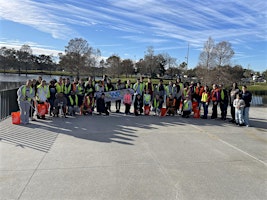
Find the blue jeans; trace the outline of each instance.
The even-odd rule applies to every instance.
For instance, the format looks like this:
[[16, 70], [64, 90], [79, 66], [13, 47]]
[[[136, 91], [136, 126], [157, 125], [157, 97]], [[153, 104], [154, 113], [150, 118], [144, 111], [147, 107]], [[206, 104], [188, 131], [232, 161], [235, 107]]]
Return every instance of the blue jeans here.
[[249, 108], [251, 107], [245, 107], [243, 111], [243, 117], [245, 125], [249, 125]]
[[208, 104], [206, 102], [202, 102], [204, 113], [204, 117], [207, 117], [208, 113]]

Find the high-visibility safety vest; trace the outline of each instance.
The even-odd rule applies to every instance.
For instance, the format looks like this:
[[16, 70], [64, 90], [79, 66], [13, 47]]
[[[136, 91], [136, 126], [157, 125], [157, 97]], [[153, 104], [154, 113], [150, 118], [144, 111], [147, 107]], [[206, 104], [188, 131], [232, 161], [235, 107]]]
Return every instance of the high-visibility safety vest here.
[[107, 91], [112, 91], [112, 87], [110, 88], [109, 89], [107, 84], [105, 87], [106, 92]]
[[153, 107], [156, 108], [160, 107], [159, 106], [159, 99], [158, 101], [155, 97], [153, 104]]
[[[22, 91], [22, 95], [26, 97], [26, 86], [27, 88], [26, 84], [24, 87], [23, 85]], [[30, 91], [29, 91], [32, 96], [33, 92], [33, 91], [32, 87], [30, 87]], [[29, 101], [31, 101], [31, 98], [29, 97], [26, 99]]]
[[165, 87], [166, 95], [169, 96], [169, 94], [173, 94], [173, 87], [169, 85], [168, 85]]
[[211, 100], [214, 101], [219, 101], [219, 90], [217, 89], [213, 89], [211, 95]]
[[46, 95], [43, 97], [48, 98], [50, 97], [50, 92], [49, 87], [45, 85], [43, 88], [41, 84], [37, 86], [37, 99], [40, 100], [40, 98], [42, 95]]
[[[86, 93], [90, 93], [94, 91], [94, 89], [92, 85], [90, 85], [92, 86], [88, 88], [87, 86], [86, 89]], [[98, 87], [99, 87], [99, 86], [98, 85]]]
[[133, 88], [135, 91], [136, 92], [138, 88], [138, 86], [141, 88], [139, 89], [142, 94], [144, 89], [144, 84], [143, 83], [137, 84], [139, 83], [135, 83], [133, 87]]
[[223, 101], [225, 97], [224, 91], [223, 89], [220, 91], [221, 99]]
[[61, 84], [61, 86], [58, 82], [54, 85], [56, 86], [57, 93], [60, 93], [64, 91], [64, 84]]
[[150, 90], [151, 89], [151, 91], [154, 91], [154, 88], [152, 83], [150, 83], [151, 84], [151, 88], [149, 88], [148, 89], [149, 83], [147, 81], [145, 84], [146, 88], [146, 89]]
[[84, 93], [84, 89], [82, 85], [78, 84], [76, 88], [77, 88], [77, 95], [83, 95]]
[[189, 101], [185, 100], [183, 103], [183, 110], [188, 110], [189, 108]]
[[199, 95], [197, 96], [202, 96], [202, 95], [204, 88], [202, 87], [196, 87], [195, 90], [195, 94]]
[[[74, 95], [74, 98], [76, 98], [73, 100], [73, 99], [71, 95], [68, 96], [70, 101], [70, 103], [73, 106], [73, 105], [78, 105], [78, 96], [77, 95]], [[76, 101], [74, 102], [74, 101]], [[75, 103], [75, 104], [74, 104]]]
[[87, 96], [85, 100], [85, 105], [88, 107], [93, 107], [94, 105], [94, 99], [93, 97], [91, 101], [90, 97]]
[[126, 89], [130, 89], [128, 88], [132, 89], [133, 88], [132, 84], [128, 85], [130, 84], [126, 84]]
[[70, 83], [67, 87], [65, 84], [64, 89], [64, 94], [70, 94], [72, 86], [71, 88], [71, 84]]
[[144, 94], [144, 104], [149, 104], [151, 100], [151, 95], [149, 94]]
[[204, 102], [208, 102], [209, 94], [207, 92], [203, 92], [202, 95], [201, 101]]

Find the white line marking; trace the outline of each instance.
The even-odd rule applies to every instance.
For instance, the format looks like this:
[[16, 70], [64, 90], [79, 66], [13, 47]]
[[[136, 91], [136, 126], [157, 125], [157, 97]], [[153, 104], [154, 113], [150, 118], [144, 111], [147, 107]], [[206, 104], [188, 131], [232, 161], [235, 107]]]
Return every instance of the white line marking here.
[[218, 139], [219, 141], [227, 145], [240, 152], [252, 158], [265, 165], [266, 167], [267, 165], [267, 163], [266, 163], [263, 161], [248, 153], [236, 147], [225, 141], [221, 139]]

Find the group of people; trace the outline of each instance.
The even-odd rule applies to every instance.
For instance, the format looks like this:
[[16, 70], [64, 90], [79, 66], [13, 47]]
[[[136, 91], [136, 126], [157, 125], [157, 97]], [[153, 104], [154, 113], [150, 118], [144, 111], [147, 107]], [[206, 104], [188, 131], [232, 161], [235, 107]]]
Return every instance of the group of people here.
[[109, 92], [121, 90], [126, 90], [121, 98], [113, 100], [115, 103], [116, 113], [120, 113], [122, 102], [125, 106], [125, 115], [130, 114], [132, 104], [135, 116], [142, 115], [149, 115], [151, 110], [154, 115], [162, 115], [162, 108], [165, 108], [166, 115], [180, 115], [187, 118], [192, 114], [193, 105], [197, 105], [198, 110], [203, 109], [203, 115], [200, 117], [207, 120], [209, 105], [212, 104], [211, 120], [218, 118], [218, 107], [220, 108], [222, 120], [226, 120], [228, 104], [231, 108], [231, 122], [235, 123], [240, 126], [249, 126], [249, 109], [252, 95], [244, 84], [241, 91], [236, 83], [233, 84], [230, 90], [226, 90], [223, 84], [213, 84], [211, 90], [207, 85], [202, 86], [200, 82], [187, 82], [183, 83], [179, 77], [175, 82], [170, 80], [168, 85], [164, 85], [160, 78], [158, 84], [154, 85], [149, 77], [146, 82], [142, 77], [137, 78], [136, 82], [132, 84], [130, 79], [123, 83], [120, 79], [113, 85], [110, 79], [105, 75], [102, 80], [96, 81], [90, 77], [86, 80], [76, 78], [71, 82], [69, 78], [60, 77], [59, 80], [52, 79], [48, 84], [40, 77], [36, 80], [28, 80], [25, 85], [21, 86], [18, 90], [18, 102], [21, 114], [21, 121], [25, 124], [29, 123], [29, 116], [33, 121], [35, 116], [44, 120], [45, 115], [38, 112], [38, 105], [46, 104], [49, 116], [59, 116], [60, 112], [63, 116], [79, 114], [82, 115], [91, 115], [96, 110], [99, 115], [104, 114], [108, 115], [111, 111], [111, 104], [113, 101], [104, 97]]

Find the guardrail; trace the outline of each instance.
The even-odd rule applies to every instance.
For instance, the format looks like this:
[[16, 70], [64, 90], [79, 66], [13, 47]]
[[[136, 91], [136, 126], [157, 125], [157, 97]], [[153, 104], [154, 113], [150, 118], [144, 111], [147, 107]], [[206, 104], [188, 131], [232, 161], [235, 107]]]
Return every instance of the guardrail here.
[[19, 110], [18, 104], [17, 101], [17, 90], [19, 89], [12, 89], [8, 90], [4, 90], [0, 91], [0, 121], [4, 119], [10, 115], [11, 115], [11, 112], [14, 112]]

